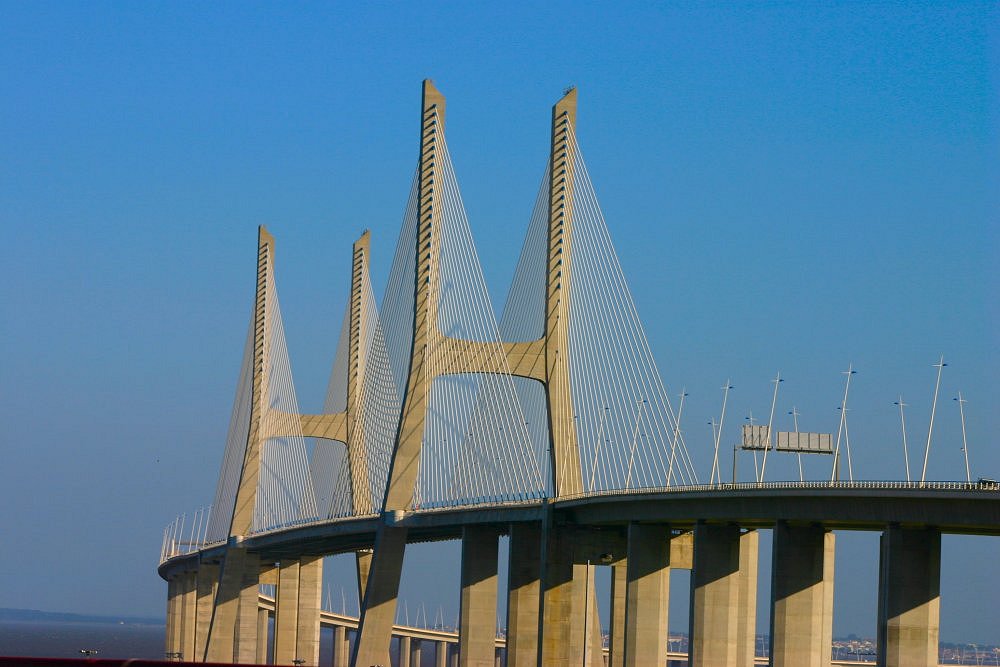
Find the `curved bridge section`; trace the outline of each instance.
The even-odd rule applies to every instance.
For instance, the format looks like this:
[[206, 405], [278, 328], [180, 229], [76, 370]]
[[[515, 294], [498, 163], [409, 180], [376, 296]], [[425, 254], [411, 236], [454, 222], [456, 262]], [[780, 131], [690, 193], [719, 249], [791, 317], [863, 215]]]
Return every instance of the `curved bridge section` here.
[[[423, 82], [417, 167], [382, 308], [378, 309], [368, 273], [370, 244], [367, 232], [352, 247], [349, 298], [323, 414], [302, 414], [298, 409], [278, 305], [273, 236], [260, 228], [254, 307], [220, 475], [211, 512], [200, 512], [184, 544], [177, 524], [166, 532], [159, 573], [168, 583], [168, 654], [215, 662], [318, 664], [321, 619], [337, 628], [336, 665], [389, 665], [395, 634], [399, 664], [410, 664], [410, 635], [395, 626], [397, 593], [407, 543], [454, 539], [462, 540], [460, 625], [453, 657], [459, 665], [666, 665], [670, 568], [691, 568], [690, 665], [751, 665], [754, 653], [758, 528], [773, 529], [771, 653], [773, 665], [831, 665], [835, 529], [882, 532], [878, 604], [880, 665], [937, 665], [941, 533], [1000, 534], [1000, 490], [993, 484], [838, 481], [838, 449], [831, 483], [765, 483], [762, 469], [756, 484], [700, 484], [679, 424], [681, 412], [669, 400], [618, 262], [575, 135], [577, 91], [569, 90], [552, 109], [548, 163], [502, 318], [495, 322], [445, 138], [445, 99], [430, 81]], [[354, 552], [361, 614], [355, 622], [322, 615], [320, 607], [323, 556]], [[510, 537], [506, 638], [500, 655], [494, 628], [497, 605], [497, 544], [501, 534]], [[603, 647], [592, 579], [595, 564], [613, 567], [609, 646]], [[753, 432], [757, 446], [772, 447], [770, 426]], [[260, 585], [274, 586], [274, 600], [261, 604]]]

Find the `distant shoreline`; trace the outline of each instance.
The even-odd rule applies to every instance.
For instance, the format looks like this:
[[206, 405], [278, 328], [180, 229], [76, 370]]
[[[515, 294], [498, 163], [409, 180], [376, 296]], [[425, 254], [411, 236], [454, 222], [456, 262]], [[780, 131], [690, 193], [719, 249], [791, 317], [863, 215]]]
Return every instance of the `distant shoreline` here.
[[22, 621], [29, 622], [61, 622], [84, 623], [110, 623], [114, 624], [123, 623], [133, 625], [145, 625], [164, 626], [166, 620], [162, 618], [127, 616], [115, 616], [44, 611], [30, 609], [0, 608], [0, 622]]

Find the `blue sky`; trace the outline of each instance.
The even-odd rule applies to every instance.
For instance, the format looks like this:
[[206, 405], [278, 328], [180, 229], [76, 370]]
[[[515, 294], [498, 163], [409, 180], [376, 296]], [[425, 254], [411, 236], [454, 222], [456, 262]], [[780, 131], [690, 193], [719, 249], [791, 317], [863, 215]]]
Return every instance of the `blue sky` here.
[[[803, 429], [834, 431], [844, 368], [855, 363], [850, 432], [859, 476], [878, 479], [903, 477], [896, 396], [907, 399], [910, 442], [918, 451], [925, 440], [937, 355], [947, 358], [929, 476], [950, 479], [964, 477], [955, 394], [965, 395], [973, 475], [1000, 477], [996, 404], [1000, 182], [1000, 12], [994, 3], [749, 4], [486, 4], [54, 3], [0, 3], [0, 224], [6, 279], [0, 283], [0, 440], [5, 463], [0, 468], [0, 606], [133, 614], [163, 614], [165, 587], [154, 573], [161, 528], [176, 515], [212, 501], [254, 285], [255, 227], [266, 223], [278, 239], [277, 268], [291, 357], [302, 410], [320, 408], [347, 290], [349, 244], [365, 227], [372, 230], [376, 284], [384, 284], [415, 162], [420, 80], [432, 77], [448, 98], [448, 140], [495, 308], [501, 308], [547, 155], [548, 110], [568, 84], [580, 87], [578, 137], [667, 387], [690, 392], [685, 429], [707, 478], [710, 416], [719, 414], [722, 383], [731, 376], [730, 423], [769, 410], [770, 377], [784, 375], [779, 415], [797, 405]], [[997, 642], [997, 539], [947, 538], [944, 547], [942, 638]], [[874, 635], [875, 535], [843, 535], [838, 556], [836, 632]], [[404, 595], [455, 616], [458, 585], [441, 574], [404, 582]], [[682, 630], [686, 604], [675, 584], [671, 626]], [[443, 545], [429, 557], [455, 559], [456, 545]], [[779, 462], [774, 479], [793, 475], [790, 461]]]

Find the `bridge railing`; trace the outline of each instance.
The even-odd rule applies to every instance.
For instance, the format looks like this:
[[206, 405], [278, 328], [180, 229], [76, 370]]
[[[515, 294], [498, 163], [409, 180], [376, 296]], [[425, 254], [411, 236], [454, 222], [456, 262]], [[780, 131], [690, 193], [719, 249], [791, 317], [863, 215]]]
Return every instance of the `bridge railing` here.
[[914, 482], [883, 480], [845, 481], [806, 481], [746, 482], [664, 486], [654, 487], [636, 487], [571, 494], [560, 497], [559, 502], [584, 498], [652, 493], [665, 494], [714, 491], [750, 492], [764, 490], [829, 489], [864, 490], [896, 490], [973, 491], [991, 491], [1000, 492], [1000, 482], [982, 479], [977, 482], [951, 481], [936, 481]]
[[189, 519], [186, 513], [182, 514], [177, 517], [164, 528], [159, 562], [162, 563], [174, 557], [200, 551], [208, 547], [224, 543], [220, 541], [209, 541], [206, 536], [208, 525], [208, 521], [211, 511], [211, 506], [206, 506], [195, 511]]
[[[565, 502], [589, 498], [614, 497], [638, 494], [677, 494], [707, 492], [749, 493], [782, 490], [886, 490], [979, 492], [984, 491], [1000, 493], [1000, 483], [994, 480], [982, 479], [976, 482], [942, 481], [910, 482], [885, 480], [849, 481], [800, 481], [749, 482], [640, 487], [586, 492], [561, 496], [557, 502]], [[160, 564], [170, 559], [223, 544], [223, 540], [210, 541], [206, 539], [207, 516], [211, 508], [207, 507], [194, 512], [190, 524], [186, 514], [180, 515], [164, 529], [160, 558]], [[485, 500], [459, 505], [424, 507], [411, 510], [418, 515], [439, 514], [486, 507], [506, 508], [535, 506], [543, 503], [545, 499], [509, 500]], [[361, 516], [348, 516], [297, 521], [275, 526], [253, 534], [260, 535], [273, 533], [303, 525], [317, 525], [377, 518], [377, 513]]]

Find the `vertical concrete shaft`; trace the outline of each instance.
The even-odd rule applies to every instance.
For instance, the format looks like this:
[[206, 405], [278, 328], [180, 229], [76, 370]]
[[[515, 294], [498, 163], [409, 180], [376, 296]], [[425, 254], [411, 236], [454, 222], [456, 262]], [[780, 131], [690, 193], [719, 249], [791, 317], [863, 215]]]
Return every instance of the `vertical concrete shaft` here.
[[694, 533], [694, 558], [691, 587], [689, 642], [689, 664], [693, 667], [733, 667], [737, 664], [740, 551], [740, 528], [735, 525], [716, 525], [697, 522]]
[[165, 653], [170, 654], [175, 654], [179, 652], [181, 643], [180, 626], [180, 613], [181, 601], [180, 578], [177, 574], [167, 579], [168, 592], [167, 599], [167, 607]]
[[435, 661], [435, 667], [448, 667], [448, 642], [441, 640], [436, 642]]
[[378, 528], [369, 578], [362, 604], [357, 639], [355, 643], [352, 664], [365, 666], [390, 663], [390, 646], [407, 533], [406, 529], [382, 523]]
[[349, 652], [350, 647], [349, 640], [347, 636], [347, 627], [338, 625], [334, 627], [333, 654], [333, 667], [349, 667]]
[[795, 526], [779, 520], [773, 532], [770, 643], [770, 653], [773, 667], [829, 667], [832, 649], [827, 640], [832, 634], [832, 618], [828, 613], [828, 600], [832, 601], [834, 545], [833, 535], [821, 526]]
[[588, 599], [593, 597], [592, 573], [586, 564], [576, 564], [573, 557], [574, 547], [571, 531], [559, 526], [550, 525], [543, 535], [544, 550], [542, 580], [542, 604], [540, 630], [540, 666], [545, 667], [554, 667], [562, 665], [582, 665], [588, 656], [599, 665], [601, 658], [587, 644], [587, 637], [593, 633], [587, 630], [594, 620], [588, 613]]
[[421, 640], [417, 639], [413, 639], [411, 645], [411, 649], [410, 658], [412, 667], [422, 667], [422, 659]]
[[319, 556], [301, 557], [299, 569], [299, 586], [296, 637], [296, 658], [305, 661], [303, 665], [314, 666], [319, 665], [320, 638], [320, 620], [323, 558]]
[[574, 194], [573, 190], [575, 154], [572, 132], [576, 122], [577, 92], [573, 88], [553, 107], [551, 126], [548, 242], [545, 315], [546, 320], [545, 345], [546, 382], [551, 462], [556, 497], [582, 492], [583, 488], [569, 373], [569, 334], [571, 251]]
[[372, 563], [373, 553], [371, 549], [355, 551], [356, 561], [358, 595], [358, 600], [363, 600]]
[[197, 573], [196, 586], [196, 641], [195, 652], [190, 659], [194, 661], [199, 661], [204, 659], [208, 638], [208, 633], [211, 623], [213, 607], [219, 581], [219, 565], [214, 563], [201, 562]]
[[350, 323], [348, 332], [349, 354], [347, 386], [347, 445], [353, 508], [356, 515], [373, 512], [379, 499], [373, 499], [368, 473], [368, 464], [363, 429], [365, 421], [361, 419], [361, 408], [359, 399], [363, 388], [363, 374], [366, 370], [366, 341], [368, 334], [366, 327], [367, 319], [362, 311], [365, 281], [367, 277], [370, 242], [370, 233], [366, 230], [353, 246], [352, 261], [351, 296], [349, 315]]
[[398, 648], [399, 658], [397, 663], [399, 667], [421, 667], [418, 665], [412, 665], [411, 658], [411, 637], [407, 636], [400, 636], [398, 644]]
[[933, 529], [909, 529], [891, 525], [882, 535], [879, 592], [879, 627], [878, 664], [887, 667], [934, 667], [938, 664], [940, 605], [940, 558], [941, 532]]
[[496, 635], [495, 630], [497, 606], [498, 546], [499, 532], [496, 528], [488, 526], [467, 526], [463, 529], [461, 567], [461, 584], [459, 646], [459, 663], [461, 667], [493, 667]]
[[507, 667], [536, 667], [538, 659], [538, 646], [541, 558], [541, 526], [537, 524], [515, 523], [510, 525], [508, 577], [507, 638]]
[[440, 219], [442, 206], [437, 205], [441, 187], [434, 188], [438, 173], [437, 147], [444, 132], [445, 99], [429, 80], [424, 80], [422, 93], [420, 148], [418, 170], [418, 216], [416, 233], [413, 336], [409, 371], [396, 440], [396, 448], [391, 465], [384, 510], [409, 510], [416, 482], [427, 408], [426, 402], [433, 378], [428, 366], [443, 337], [437, 325], [439, 293]]
[[251, 406], [249, 431], [229, 532], [230, 537], [248, 535], [251, 531], [256, 503], [264, 436], [262, 421], [268, 409], [267, 393], [271, 342], [269, 321], [271, 310], [266, 298], [269, 283], [273, 280], [274, 239], [262, 225], [258, 231], [258, 265], [254, 314], [254, 349], [252, 361]]
[[211, 662], [222, 662], [253, 663], [256, 658], [256, 615], [258, 595], [260, 564], [258, 555], [238, 546], [231, 546], [226, 549], [216, 594], [208, 637], [205, 660]]
[[748, 530], [740, 535], [740, 566], [738, 578], [737, 629], [736, 660], [738, 665], [752, 665], [755, 656], [756, 642], [756, 619], [758, 572], [759, 534], [754, 530]]
[[257, 639], [256, 662], [259, 664], [267, 664], [269, 660], [268, 652], [269, 626], [269, 621], [270, 615], [267, 609], [258, 608], [257, 614], [258, 618], [257, 627]]
[[586, 653], [584, 657], [583, 664], [589, 667], [604, 667], [603, 652], [603, 639], [595, 583], [597, 566], [589, 563], [583, 566], [586, 579], [585, 589], [587, 614], [587, 636], [584, 644]]
[[322, 557], [304, 557], [300, 559], [284, 559], [279, 563], [275, 618], [275, 664], [291, 664], [300, 659], [304, 665], [317, 665], [319, 660], [320, 625], [319, 621], [322, 574]]
[[257, 613], [259, 605], [259, 588], [260, 560], [258, 554], [246, 552], [245, 563], [242, 574], [239, 594], [238, 613], [234, 651], [234, 662], [255, 664], [257, 656]]
[[652, 664], [665, 666], [667, 658], [668, 613], [669, 609], [670, 549], [671, 532], [669, 526], [640, 524], [632, 522], [628, 526], [626, 590], [624, 665], [631, 667], [639, 667]]
[[284, 559], [279, 562], [275, 609], [274, 663], [278, 665], [291, 665], [297, 657], [296, 650], [296, 638], [298, 618], [299, 572], [301, 563], [296, 559]]
[[825, 583], [824, 594], [824, 615], [826, 620], [824, 623], [822, 644], [824, 648], [824, 667], [832, 661], [833, 624], [834, 612], [834, 573], [836, 553], [836, 538], [833, 532], [828, 531], [824, 538], [825, 545], [824, 570], [824, 579]]
[[627, 558], [623, 558], [612, 565], [611, 586], [611, 609], [609, 651], [609, 667], [624, 667], [625, 644], [626, 602], [627, 580]]
[[194, 660], [196, 645], [197, 599], [197, 572], [187, 572], [182, 575], [183, 589], [181, 619], [181, 642], [180, 651], [184, 660]]

